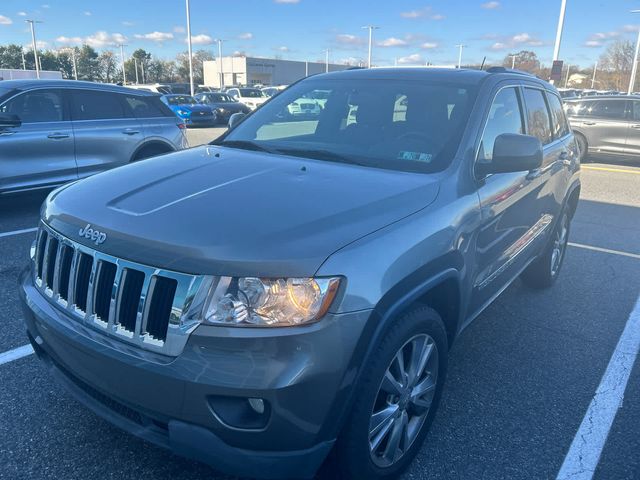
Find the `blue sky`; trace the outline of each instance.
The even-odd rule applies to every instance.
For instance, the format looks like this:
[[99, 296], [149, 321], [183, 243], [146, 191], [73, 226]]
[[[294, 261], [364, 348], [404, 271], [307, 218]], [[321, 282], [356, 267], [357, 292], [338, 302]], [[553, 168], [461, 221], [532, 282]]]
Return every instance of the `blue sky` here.
[[[223, 54], [239, 52], [257, 56], [280, 56], [287, 59], [310, 60], [324, 59], [324, 49], [329, 48], [332, 62], [364, 60], [367, 54], [367, 32], [360, 27], [367, 24], [381, 26], [375, 32], [374, 65], [419, 64], [428, 61], [435, 64], [451, 64], [457, 61], [457, 44], [465, 44], [463, 62], [480, 62], [486, 54], [488, 61], [500, 61], [509, 51], [534, 50], [544, 63], [550, 63], [561, 0], [443, 0], [435, 1], [397, 0], [393, 2], [370, 0], [191, 0], [194, 47], [218, 51], [211, 43], [213, 38], [224, 38]], [[0, 44], [13, 43], [30, 44], [30, 35], [24, 20], [30, 18], [44, 21], [37, 26], [38, 39], [45, 47], [54, 48], [87, 42], [99, 50], [114, 48], [114, 44], [124, 41], [130, 54], [135, 48], [144, 48], [159, 58], [169, 58], [186, 49], [184, 0], [0, 0]], [[634, 40], [640, 20], [640, 14], [629, 13], [630, 9], [640, 8], [640, 0], [568, 0], [567, 11], [560, 57], [570, 64], [591, 65], [611, 42], [618, 38]]]

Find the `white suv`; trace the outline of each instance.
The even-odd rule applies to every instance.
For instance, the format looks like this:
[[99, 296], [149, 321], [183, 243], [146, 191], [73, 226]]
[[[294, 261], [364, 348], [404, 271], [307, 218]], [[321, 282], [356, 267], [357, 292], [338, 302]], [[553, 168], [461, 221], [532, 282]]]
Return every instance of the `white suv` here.
[[226, 91], [227, 95], [228, 93], [235, 100], [240, 102], [248, 106], [252, 111], [259, 106], [269, 99], [260, 89], [256, 88], [231, 88]]

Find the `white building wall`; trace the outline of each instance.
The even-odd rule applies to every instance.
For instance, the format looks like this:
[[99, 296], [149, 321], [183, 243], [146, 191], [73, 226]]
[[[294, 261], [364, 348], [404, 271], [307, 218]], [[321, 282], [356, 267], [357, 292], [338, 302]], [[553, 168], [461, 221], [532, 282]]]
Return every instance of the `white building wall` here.
[[[32, 79], [36, 79], [37, 78], [35, 70], [7, 69], [0, 69], [0, 80]], [[40, 70], [40, 79], [62, 79], [62, 73], [58, 71], [44, 71]]]

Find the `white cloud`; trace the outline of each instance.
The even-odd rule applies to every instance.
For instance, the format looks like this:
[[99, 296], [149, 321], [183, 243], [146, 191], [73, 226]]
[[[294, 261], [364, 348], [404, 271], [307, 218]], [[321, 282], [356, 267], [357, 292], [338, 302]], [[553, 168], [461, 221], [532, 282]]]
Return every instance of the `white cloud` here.
[[[38, 49], [46, 49], [48, 46], [48, 42], [39, 40], [36, 43], [37, 50]], [[26, 44], [22, 47], [26, 50], [33, 50], [32, 43], [30, 42]]]
[[244, 33], [240, 33], [242, 34], [238, 35], [238, 39], [245, 40], [249, 40], [253, 38], [253, 34], [250, 32], [246, 32]]
[[584, 45], [591, 48], [601, 47], [604, 44], [600, 41], [594, 40], [587, 40]]
[[45, 4], [41, 5], [41, 8], [45, 9], [49, 9], [50, 7], [50, 5], [48, 4]]
[[399, 47], [406, 46], [407, 44], [408, 43], [404, 40], [398, 38], [392, 37], [391, 37], [376, 43], [378, 46], [383, 47]]
[[597, 32], [590, 35], [589, 36], [584, 44], [584, 46], [591, 48], [595, 48], [603, 46], [606, 43], [619, 37], [624, 33], [634, 33], [638, 31], [638, 27], [631, 25], [625, 25], [618, 30], [606, 32]]
[[[208, 35], [204, 34], [198, 34], [200, 35], [196, 35], [192, 36], [192, 44], [195, 45], [209, 45], [213, 43], [214, 41], [212, 37]], [[185, 38], [185, 42], [187, 41]]]
[[7, 16], [0, 15], [0, 25], [11, 25], [13, 22], [10, 18], [6, 17]]
[[160, 43], [165, 41], [172, 40], [174, 37], [173, 33], [167, 32], [163, 32], [155, 31], [150, 33], [144, 34], [135, 34], [134, 37], [141, 40], [147, 40]]
[[481, 4], [481, 8], [490, 10], [493, 9], [497, 9], [500, 5], [501, 4], [497, 1], [488, 1], [488, 2]]
[[99, 31], [94, 34], [86, 37], [69, 37], [63, 36], [57, 37], [55, 41], [58, 43], [66, 45], [77, 45], [86, 44], [94, 48], [104, 48], [109, 46], [113, 46], [127, 42], [127, 37], [119, 33], [109, 33], [105, 31]]
[[60, 36], [55, 39], [55, 43], [59, 43], [65, 45], [79, 45], [83, 43], [83, 38], [81, 37], [72, 37]]
[[335, 39], [337, 43], [341, 44], [346, 45], [358, 46], [364, 44], [364, 38], [360, 37], [350, 34], [338, 34]]
[[420, 48], [425, 50], [438, 48], [438, 43], [432, 42], [425, 42], [420, 45]]
[[92, 16], [92, 12], [88, 11], [84, 11], [83, 14], [86, 16]]
[[443, 14], [433, 13], [432, 7], [425, 7], [425, 8], [403, 12], [399, 13], [401, 17], [409, 19], [415, 19], [422, 18], [434, 20], [442, 20], [446, 17]]
[[122, 21], [121, 24], [126, 27], [131, 27], [135, 25], [135, 23], [131, 21]]
[[484, 38], [497, 40], [490, 46], [490, 49], [496, 51], [516, 48], [520, 48], [524, 46], [535, 47], [544, 45], [543, 41], [525, 32], [511, 36], [485, 36]]
[[508, 48], [510, 47], [506, 44], [502, 42], [496, 42], [490, 47], [492, 51], [493, 50], [503, 50]]
[[404, 65], [411, 64], [422, 64], [423, 62], [422, 56], [420, 54], [416, 53], [417, 54], [412, 54], [407, 56], [398, 58], [397, 62], [400, 64]]
[[274, 0], [275, 3], [280, 4], [296, 4], [300, 2], [300, 0]]
[[185, 27], [181, 26], [176, 26], [173, 28], [173, 32], [176, 33], [185, 33], [186, 31]]
[[246, 56], [246, 52], [241, 50], [237, 50], [233, 52], [232, 56], [237, 57], [242, 57]]
[[284, 52], [288, 52], [291, 50], [286, 46], [280, 46], [276, 48], [277, 51]]
[[16, 14], [19, 16], [27, 16], [27, 13], [23, 11], [21, 11]]

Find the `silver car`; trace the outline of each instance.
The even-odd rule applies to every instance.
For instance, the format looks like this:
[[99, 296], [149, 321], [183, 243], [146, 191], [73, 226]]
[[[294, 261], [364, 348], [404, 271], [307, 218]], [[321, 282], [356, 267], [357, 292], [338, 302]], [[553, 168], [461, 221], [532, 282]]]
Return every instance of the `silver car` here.
[[589, 97], [578, 100], [565, 101], [565, 106], [569, 120], [579, 146], [582, 159], [591, 154], [620, 157], [619, 156], [640, 158], [640, 96], [626, 96], [618, 95], [610, 96]]
[[50, 187], [89, 176], [114, 167], [187, 147], [184, 126], [171, 110], [162, 103], [156, 94], [116, 86], [64, 80], [0, 81], [0, 194]]

